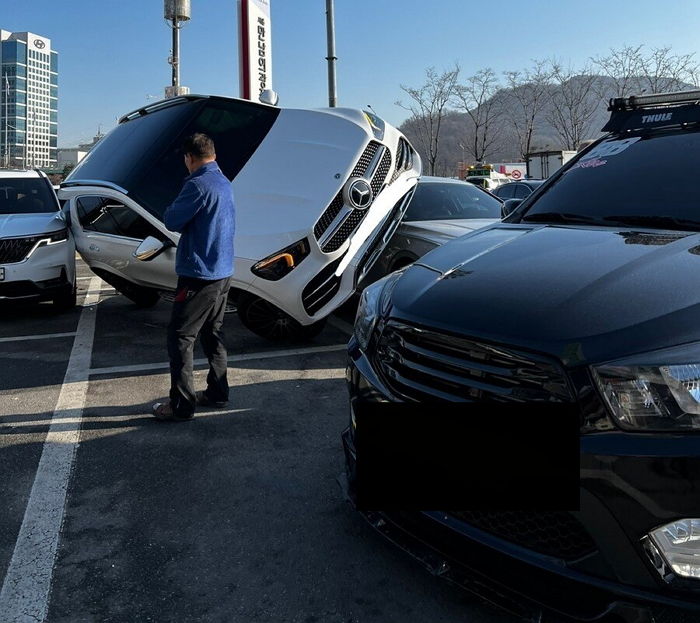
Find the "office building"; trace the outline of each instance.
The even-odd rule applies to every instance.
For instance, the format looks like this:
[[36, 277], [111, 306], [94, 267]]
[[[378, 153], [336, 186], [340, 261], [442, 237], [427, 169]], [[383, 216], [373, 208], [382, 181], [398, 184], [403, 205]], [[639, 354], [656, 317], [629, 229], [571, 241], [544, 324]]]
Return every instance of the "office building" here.
[[0, 29], [0, 165], [8, 167], [55, 169], [57, 165], [57, 139], [58, 55], [51, 47], [51, 39], [28, 32], [11, 32]]

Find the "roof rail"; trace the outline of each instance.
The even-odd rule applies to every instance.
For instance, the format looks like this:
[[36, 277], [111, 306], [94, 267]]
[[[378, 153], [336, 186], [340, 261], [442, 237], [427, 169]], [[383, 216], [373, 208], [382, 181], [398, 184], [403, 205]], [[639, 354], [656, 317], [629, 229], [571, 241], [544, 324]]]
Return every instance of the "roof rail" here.
[[650, 107], [656, 107], [695, 103], [700, 103], [700, 89], [692, 90], [663, 93], [644, 95], [635, 95], [627, 97], [613, 98], [609, 100], [608, 111], [615, 112], [627, 111]]
[[161, 100], [135, 110], [122, 116], [119, 120], [120, 124], [145, 115], [161, 109], [195, 100], [209, 98], [205, 95], [184, 95], [178, 97]]

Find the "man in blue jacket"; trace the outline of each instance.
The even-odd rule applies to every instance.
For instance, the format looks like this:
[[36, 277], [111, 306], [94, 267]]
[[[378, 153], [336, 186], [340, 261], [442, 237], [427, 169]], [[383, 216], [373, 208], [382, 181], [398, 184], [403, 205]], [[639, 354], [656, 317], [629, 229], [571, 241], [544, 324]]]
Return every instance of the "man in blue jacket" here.
[[[229, 388], [227, 380], [227, 354], [223, 339], [223, 319], [234, 266], [234, 249], [235, 211], [231, 183], [218, 168], [213, 140], [204, 134], [198, 133], [187, 138], [183, 145], [185, 165], [190, 173], [180, 193], [164, 214], [164, 223], [169, 230], [181, 233], [176, 256], [176, 269], [178, 281], [167, 337], [171, 376], [170, 402], [154, 404], [153, 412], [159, 420], [182, 421], [193, 419], [196, 405], [221, 408], [227, 405], [229, 397]], [[206, 391], [195, 392], [193, 384], [193, 347], [198, 334], [209, 363]]]

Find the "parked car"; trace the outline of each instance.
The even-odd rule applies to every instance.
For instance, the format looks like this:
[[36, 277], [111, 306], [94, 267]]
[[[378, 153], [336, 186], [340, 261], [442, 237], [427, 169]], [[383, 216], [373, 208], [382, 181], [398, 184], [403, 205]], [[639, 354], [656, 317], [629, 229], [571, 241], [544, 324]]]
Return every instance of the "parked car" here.
[[[700, 217], [696, 171], [700, 163], [700, 91], [614, 99], [605, 136], [576, 156], [501, 222], [440, 246], [406, 269], [392, 274], [364, 290], [349, 351], [348, 380], [352, 422], [343, 435], [350, 493], [356, 479], [353, 414], [364, 401], [412, 402], [471, 401], [520, 405], [529, 413], [540, 402], [580, 412], [580, 512], [471, 512], [468, 498], [461, 512], [441, 509], [419, 513], [374, 513], [373, 524], [440, 573], [500, 604], [516, 604], [535, 619], [554, 611], [580, 621], [683, 622], [700, 621]], [[653, 183], [661, 161], [684, 182], [664, 187]]]
[[399, 223], [420, 172], [420, 158], [400, 132], [373, 114], [351, 109], [303, 110], [284, 109], [232, 98], [193, 95], [161, 101], [124, 116], [116, 128], [104, 137], [63, 183], [58, 195], [66, 201], [78, 251], [93, 271], [139, 305], [155, 305], [161, 291], [172, 292], [176, 285], [174, 258], [179, 235], [168, 231], [161, 221], [165, 209], [178, 194], [186, 173], [178, 148], [184, 136], [199, 131], [209, 134], [215, 142], [219, 167], [232, 181], [237, 211], [233, 290], [241, 320], [247, 328], [269, 339], [306, 339], [319, 332], [324, 318], [352, 294], [358, 280], [378, 257], [388, 236]]
[[37, 301], [51, 300], [58, 310], [68, 310], [76, 305], [75, 248], [55, 193], [46, 175], [40, 171], [0, 170], [0, 299], [8, 300]]
[[424, 176], [419, 179], [416, 189], [408, 205], [403, 221], [387, 244], [384, 251], [364, 281], [365, 286], [382, 276], [411, 264], [429, 251], [448, 241], [495, 222], [500, 219], [502, 203], [490, 194], [479, 187], [469, 183], [448, 178]]
[[520, 181], [508, 183], [500, 186], [492, 191], [493, 194], [502, 200], [515, 199], [524, 199], [540, 186], [541, 186], [544, 180], [520, 180]]
[[463, 180], [486, 190], [492, 192], [503, 184], [509, 183], [508, 179], [505, 176], [497, 178], [495, 173], [493, 176], [468, 176]]

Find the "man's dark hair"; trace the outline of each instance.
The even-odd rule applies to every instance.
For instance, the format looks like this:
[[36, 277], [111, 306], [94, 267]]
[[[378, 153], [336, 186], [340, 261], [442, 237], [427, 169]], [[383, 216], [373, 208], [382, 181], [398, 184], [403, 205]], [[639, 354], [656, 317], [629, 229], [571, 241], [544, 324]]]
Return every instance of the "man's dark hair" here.
[[215, 158], [216, 156], [214, 144], [213, 140], [205, 134], [201, 133], [195, 133], [184, 140], [181, 148], [182, 154], [188, 154], [197, 159]]

